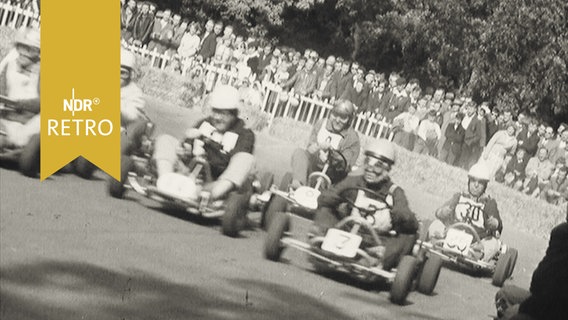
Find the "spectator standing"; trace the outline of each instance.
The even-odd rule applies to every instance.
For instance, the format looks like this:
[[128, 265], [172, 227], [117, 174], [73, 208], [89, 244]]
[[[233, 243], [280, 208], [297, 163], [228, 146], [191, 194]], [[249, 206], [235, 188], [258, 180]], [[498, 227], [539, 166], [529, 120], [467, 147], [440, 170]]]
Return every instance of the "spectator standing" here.
[[148, 44], [153, 26], [154, 17], [150, 14], [149, 9], [149, 3], [143, 2], [141, 6], [140, 10], [138, 14], [135, 18], [134, 25], [132, 30], [132, 34], [131, 43], [136, 46], [141, 47]]
[[210, 19], [206, 22], [205, 27], [205, 31], [203, 36], [201, 40], [200, 48], [198, 52], [198, 56], [202, 58], [203, 62], [208, 63], [215, 54], [217, 43], [217, 37], [214, 31], [215, 25], [214, 21]]
[[333, 90], [333, 64], [326, 64], [323, 73], [318, 77], [317, 82], [316, 89], [314, 92], [314, 96], [319, 99], [326, 101], [331, 101], [329, 102], [333, 104], [335, 98]]
[[134, 0], [129, 0], [126, 6], [123, 6], [121, 12], [121, 35], [123, 40], [128, 42], [132, 36], [134, 25], [136, 14], [137, 16], [136, 1]]
[[439, 125], [436, 121], [436, 110], [430, 110], [426, 119], [422, 120], [417, 130], [417, 138], [416, 138], [413, 151], [420, 154], [427, 154], [436, 157], [437, 155], [437, 144], [441, 136], [441, 130]]
[[200, 33], [199, 26], [196, 22], [192, 22], [188, 27], [188, 31], [184, 33], [181, 39], [177, 52], [181, 59], [183, 65], [186, 71], [191, 65], [191, 62], [197, 53], [199, 49], [200, 45], [200, 39], [198, 35]]
[[560, 140], [555, 137], [554, 130], [551, 126], [547, 126], [546, 129], [544, 136], [540, 141], [538, 145], [539, 149], [543, 147], [547, 149], [548, 155], [548, 159], [555, 159], [556, 155], [560, 142]]
[[491, 177], [494, 177], [498, 170], [500, 170], [503, 164], [506, 154], [514, 152], [517, 144], [515, 136], [515, 127], [511, 124], [507, 129], [498, 131], [491, 139], [483, 151], [480, 161], [487, 167], [490, 173]]
[[386, 107], [384, 116], [387, 120], [392, 122], [394, 118], [405, 110], [407, 110], [408, 106], [410, 103], [410, 99], [406, 93], [405, 89], [406, 83], [406, 79], [399, 77], [397, 80], [397, 87], [392, 90], [393, 95], [390, 95], [388, 101], [386, 101], [387, 106]]
[[495, 178], [497, 182], [505, 183], [508, 186], [518, 190], [522, 188], [523, 181], [525, 178], [525, 173], [526, 167], [528, 163], [529, 158], [526, 151], [523, 147], [519, 147], [516, 151], [515, 155], [508, 161], [504, 170], [501, 170], [496, 173]]
[[162, 12], [162, 17], [155, 19], [150, 37], [150, 41], [148, 45], [148, 50], [152, 51], [156, 50], [160, 55], [166, 51], [166, 43], [169, 43], [168, 35], [171, 40], [171, 35], [173, 35], [173, 25], [171, 17], [171, 9], [167, 9]]
[[343, 93], [348, 87], [352, 87], [353, 77], [351, 73], [349, 72], [350, 68], [350, 64], [348, 61], [344, 61], [339, 72], [334, 80], [333, 88], [333, 92], [336, 100], [340, 98]]
[[440, 160], [445, 162], [451, 165], [456, 165], [461, 156], [463, 141], [464, 143], [465, 130], [461, 123], [464, 117], [463, 114], [458, 112], [452, 115], [452, 118], [444, 131], [445, 139], [442, 149], [440, 153]]
[[476, 105], [472, 102], [466, 102], [466, 115], [462, 121], [462, 125], [465, 129], [464, 142], [460, 159], [460, 163], [463, 168], [467, 170], [479, 159], [475, 156], [479, 153], [480, 141], [482, 137], [482, 127], [481, 123], [476, 115]]
[[419, 120], [415, 113], [416, 113], [416, 109], [414, 105], [410, 105], [407, 111], [397, 116], [393, 121], [393, 126], [392, 130], [394, 133], [393, 142], [409, 150], [412, 150], [414, 145], [415, 139], [415, 134], [418, 128]]
[[527, 154], [531, 157], [535, 155], [538, 148], [539, 138], [537, 130], [538, 124], [537, 119], [529, 119], [528, 124], [523, 126], [523, 128], [517, 137], [518, 145], [523, 147], [527, 152]]

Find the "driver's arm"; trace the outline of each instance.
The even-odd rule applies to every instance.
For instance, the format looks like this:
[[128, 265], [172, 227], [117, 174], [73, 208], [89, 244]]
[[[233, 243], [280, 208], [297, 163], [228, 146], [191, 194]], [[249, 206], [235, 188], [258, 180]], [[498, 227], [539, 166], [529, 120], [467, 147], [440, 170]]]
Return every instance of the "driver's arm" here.
[[36, 113], [34, 114], [40, 113], [40, 101], [39, 97], [37, 98], [31, 99], [17, 100], [18, 109], [22, 109], [22, 110], [31, 112]]
[[[485, 221], [484, 225], [485, 229], [490, 231], [489, 234], [494, 234], [495, 230], [502, 234], [503, 225], [495, 199], [490, 198], [485, 205], [484, 211], [484, 215], [486, 215], [485, 219], [483, 220]], [[488, 222], [488, 221], [490, 217], [497, 219], [498, 223], [498, 224], [497, 228], [493, 230], [489, 227]]]
[[435, 215], [438, 219], [445, 223], [449, 223], [454, 219], [454, 215], [455, 209], [459, 201], [459, 199], [461, 195], [461, 193], [457, 193], [452, 196], [452, 198], [445, 203], [439, 208], [436, 210]]
[[348, 130], [348, 132], [343, 139], [341, 149], [340, 151], [343, 156], [347, 162], [347, 170], [350, 171], [351, 167], [355, 164], [359, 156], [360, 150], [361, 149], [360, 140], [358, 136], [354, 130]]
[[346, 201], [341, 197], [339, 196], [343, 191], [349, 188], [353, 188], [364, 185], [359, 182], [363, 180], [361, 176], [349, 176], [344, 179], [331, 188], [322, 192], [318, 199], [318, 207], [327, 207], [331, 208], [336, 209], [339, 204]]

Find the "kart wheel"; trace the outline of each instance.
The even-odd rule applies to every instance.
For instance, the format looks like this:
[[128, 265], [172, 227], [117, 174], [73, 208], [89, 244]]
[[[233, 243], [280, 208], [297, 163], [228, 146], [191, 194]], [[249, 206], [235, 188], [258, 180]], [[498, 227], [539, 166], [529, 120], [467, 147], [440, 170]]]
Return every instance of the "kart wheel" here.
[[405, 303], [407, 297], [411, 289], [412, 285], [416, 272], [417, 265], [417, 261], [415, 257], [411, 256], [404, 256], [400, 262], [398, 266], [396, 275], [390, 291], [390, 299], [393, 303], [401, 305]]
[[21, 173], [26, 176], [31, 177], [37, 177], [40, 167], [40, 135], [35, 133], [30, 139], [27, 145], [23, 149], [20, 155], [19, 160], [19, 168]]
[[502, 287], [506, 279], [508, 279], [514, 268], [514, 264], [516, 263], [516, 259], [518, 254], [516, 250], [509, 249], [501, 256], [500, 256], [495, 268], [492, 279], [492, 284], [498, 287]]
[[73, 164], [75, 172], [82, 178], [86, 179], [90, 179], [96, 169], [96, 166], [89, 161], [83, 157], [79, 157], [73, 161]]
[[244, 226], [244, 222], [248, 207], [248, 200], [249, 198], [247, 193], [243, 193], [231, 192], [228, 197], [225, 204], [225, 211], [222, 218], [222, 233], [230, 237], [237, 237]]
[[288, 191], [289, 187], [292, 182], [293, 178], [293, 176], [291, 172], [286, 172], [284, 176], [282, 178], [280, 182], [279, 189], [283, 191]]
[[260, 188], [259, 193], [264, 193], [262, 192], [268, 191], [274, 182], [274, 174], [273, 174], [269, 172], [266, 172], [262, 174], [260, 178]]
[[268, 229], [267, 237], [265, 241], [264, 248], [264, 256], [268, 259], [274, 261], [278, 261], [281, 255], [284, 248], [280, 241], [283, 236], [285, 232], [289, 231], [290, 227], [290, 222], [288, 214], [283, 214], [275, 216]]
[[277, 195], [273, 195], [268, 203], [265, 211], [261, 217], [261, 226], [266, 230], [268, 230], [271, 223], [275, 216], [279, 215], [284, 214], [287, 208], [287, 200]]
[[426, 260], [422, 269], [418, 282], [417, 290], [421, 293], [427, 295], [431, 295], [437, 283], [442, 266], [443, 262], [442, 258], [439, 255], [431, 254]]
[[508, 278], [510, 278], [512, 275], [515, 268], [518, 256], [518, 252], [517, 249], [511, 248], [510, 248], [506, 251], [511, 252], [512, 259], [511, 257], [511, 262], [508, 274]]
[[107, 184], [108, 191], [111, 196], [115, 198], [123, 198], [125, 191], [126, 191], [125, 184], [128, 177], [128, 173], [132, 170], [133, 166], [133, 162], [131, 158], [125, 155], [121, 160], [121, 180], [119, 181], [113, 178], [114, 177], [109, 177]]

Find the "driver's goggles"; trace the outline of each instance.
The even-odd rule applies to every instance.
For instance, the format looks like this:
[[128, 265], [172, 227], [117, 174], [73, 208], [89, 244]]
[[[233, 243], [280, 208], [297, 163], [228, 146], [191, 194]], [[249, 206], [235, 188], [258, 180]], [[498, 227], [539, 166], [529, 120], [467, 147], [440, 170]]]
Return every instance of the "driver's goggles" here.
[[332, 110], [331, 114], [335, 119], [341, 121], [341, 122], [346, 123], [348, 122], [350, 118], [349, 115], [342, 114], [337, 112], [333, 112]]
[[389, 163], [382, 160], [378, 158], [370, 156], [366, 156], [364, 162], [365, 166], [370, 167], [374, 169], [381, 170], [385, 170], [389, 171], [391, 169], [391, 165]]

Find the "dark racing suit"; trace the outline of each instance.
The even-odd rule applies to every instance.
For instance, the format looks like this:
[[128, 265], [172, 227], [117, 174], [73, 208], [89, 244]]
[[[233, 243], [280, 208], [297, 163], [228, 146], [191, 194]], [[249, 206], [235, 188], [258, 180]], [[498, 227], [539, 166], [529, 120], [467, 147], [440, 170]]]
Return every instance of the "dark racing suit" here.
[[377, 196], [368, 195], [377, 201], [387, 204], [390, 209], [390, 213], [392, 229], [397, 232], [395, 236], [384, 238], [385, 251], [383, 259], [383, 269], [388, 270], [396, 267], [404, 255], [409, 254], [412, 250], [413, 246], [415, 242], [418, 228], [418, 222], [415, 215], [409, 208], [407, 199], [402, 189], [394, 185], [389, 179], [378, 184], [370, 184], [365, 181], [362, 175], [354, 175], [346, 178], [332, 188], [322, 192], [318, 199], [318, 208], [315, 215], [314, 224], [316, 232], [324, 234], [326, 230], [337, 224], [346, 215], [337, 210], [338, 206], [345, 201], [340, 195], [346, 189], [358, 187], [373, 190]]

